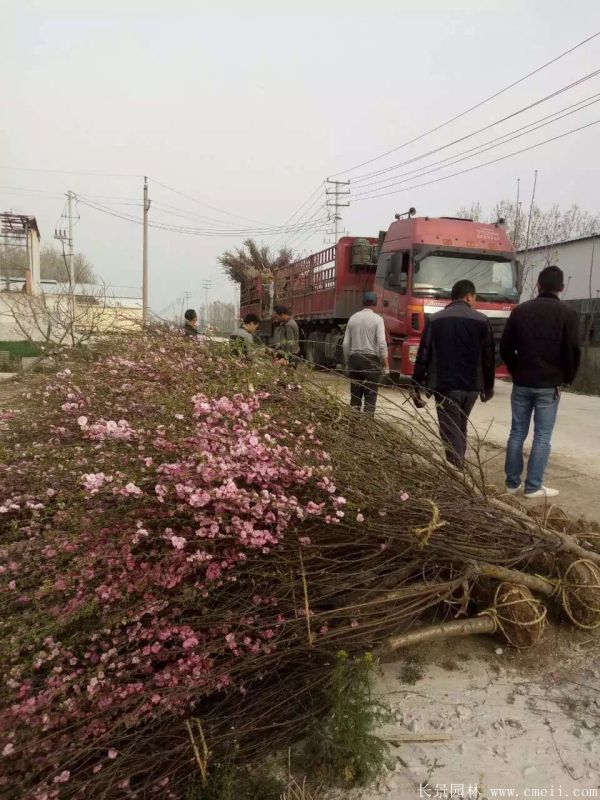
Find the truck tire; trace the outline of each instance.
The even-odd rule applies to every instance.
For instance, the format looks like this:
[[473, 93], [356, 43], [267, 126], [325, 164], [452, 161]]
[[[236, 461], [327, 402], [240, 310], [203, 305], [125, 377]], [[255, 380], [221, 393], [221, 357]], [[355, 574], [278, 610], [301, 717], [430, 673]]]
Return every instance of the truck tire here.
[[311, 331], [308, 335], [305, 347], [305, 356], [307, 361], [315, 366], [323, 366], [325, 362], [324, 343], [324, 335], [318, 331]]
[[325, 349], [326, 363], [328, 367], [334, 368], [343, 363], [343, 351], [342, 346], [344, 335], [342, 331], [339, 327], [336, 327], [325, 336]]

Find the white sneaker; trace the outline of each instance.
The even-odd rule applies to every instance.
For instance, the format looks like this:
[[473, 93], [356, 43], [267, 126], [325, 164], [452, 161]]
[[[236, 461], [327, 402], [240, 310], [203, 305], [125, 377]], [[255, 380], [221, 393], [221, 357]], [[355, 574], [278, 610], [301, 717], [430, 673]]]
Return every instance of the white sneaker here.
[[510, 487], [505, 487], [505, 490], [507, 494], [509, 494], [513, 495], [519, 492], [522, 488], [522, 484], [519, 484], [519, 486], [514, 488]]
[[525, 492], [523, 496], [527, 499], [548, 498], [557, 496], [559, 494], [559, 490], [548, 488], [543, 485], [540, 489], [533, 492]]

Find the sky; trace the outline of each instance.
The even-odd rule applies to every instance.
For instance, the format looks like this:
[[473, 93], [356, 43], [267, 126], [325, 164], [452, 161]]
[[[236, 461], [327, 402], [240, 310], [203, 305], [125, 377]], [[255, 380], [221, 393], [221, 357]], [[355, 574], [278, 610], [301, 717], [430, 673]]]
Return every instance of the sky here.
[[[149, 240], [149, 287], [151, 308], [160, 315], [182, 303], [198, 306], [204, 300], [203, 281], [211, 281], [209, 300], [229, 301], [237, 292], [221, 272], [216, 258], [250, 235], [271, 246], [287, 243], [301, 254], [322, 250], [329, 242], [323, 181], [329, 176], [351, 181], [350, 207], [341, 209], [343, 230], [352, 235], [375, 235], [411, 205], [423, 216], [452, 215], [475, 200], [490, 210], [498, 200], [516, 196], [518, 178], [522, 202], [530, 202], [534, 172], [538, 170], [536, 201], [541, 207], [576, 204], [594, 213], [600, 212], [599, 124], [501, 161], [446, 179], [440, 179], [600, 119], [600, 74], [460, 143], [451, 144], [600, 69], [600, 36], [449, 125], [442, 125], [600, 30], [600, 6], [596, 0], [421, 0], [417, 3], [404, 0], [219, 0], [101, 0], [0, 0], [0, 209], [36, 215], [44, 244], [53, 244], [55, 226], [64, 227], [64, 193], [70, 189], [80, 195], [74, 232], [75, 250], [84, 252], [108, 285], [140, 287], [142, 270], [142, 176], [149, 176], [150, 223]], [[592, 105], [505, 144], [490, 141], [587, 99]], [[490, 151], [450, 165], [436, 162], [489, 142]], [[368, 178], [364, 175], [398, 164], [395, 171]], [[407, 146], [401, 145], [440, 125], [440, 129]], [[311, 226], [281, 233], [283, 224]], [[164, 230], [165, 225], [194, 231]]]

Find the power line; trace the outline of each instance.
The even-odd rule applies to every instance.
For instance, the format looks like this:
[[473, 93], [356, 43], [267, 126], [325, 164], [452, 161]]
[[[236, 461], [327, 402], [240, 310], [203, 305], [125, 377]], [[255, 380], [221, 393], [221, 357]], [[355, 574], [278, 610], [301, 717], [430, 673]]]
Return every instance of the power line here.
[[600, 30], [586, 38], [567, 50], [533, 70], [517, 80], [435, 127], [379, 155], [336, 173], [330, 177], [346, 174], [376, 161], [402, 149], [418, 141], [452, 123], [500, 96], [529, 78], [550, 66], [558, 61], [599, 36], [600, 36]]
[[223, 220], [216, 218], [194, 213], [180, 207], [158, 201], [154, 201], [153, 206], [171, 210], [163, 213], [171, 213], [175, 216], [203, 221], [213, 222], [217, 224], [231, 228], [231, 224]]
[[[413, 169], [406, 172], [364, 185], [360, 189], [363, 195], [413, 180], [441, 170], [458, 163], [502, 146], [517, 139], [530, 134], [586, 108], [600, 102], [600, 93], [591, 97], [597, 98], [583, 105], [581, 103], [575, 104], [577, 107], [558, 116], [554, 114], [532, 123], [459, 153], [436, 162]], [[378, 189], [366, 189], [370, 186], [378, 186]], [[396, 178], [405, 178], [397, 182]], [[385, 182], [393, 180], [392, 184]]]
[[[267, 230], [242, 229], [236, 230], [225, 230], [205, 229], [174, 225], [160, 221], [148, 223], [148, 226], [156, 229], [191, 235], [206, 236], [222, 236], [263, 235], [273, 235], [281, 233], [281, 229]], [[105, 214], [130, 222], [138, 224], [144, 224], [142, 219], [110, 208], [101, 204], [92, 202], [87, 198], [79, 195], [78, 199], [84, 205]], [[307, 226], [308, 222], [300, 225], [290, 226], [285, 232], [292, 232], [303, 231]], [[325, 220], [318, 220], [310, 226], [315, 227]]]
[[[304, 231], [300, 231], [290, 238], [286, 244], [291, 250], [293, 246], [296, 249], [318, 230], [322, 230], [323, 224], [329, 222], [329, 218], [320, 221], [318, 225], [314, 226], [314, 229], [309, 231], [308, 235], [304, 237], [301, 241], [296, 244], [293, 243], [302, 235]], [[309, 222], [318, 214], [322, 211], [325, 206], [321, 205], [306, 222]]]
[[[321, 210], [327, 214], [326, 222], [330, 222], [330, 214], [325, 202], [327, 196], [323, 197], [316, 196], [307, 208], [303, 212], [297, 220], [297, 224], [310, 222]], [[285, 240], [285, 246], [291, 248], [295, 239], [302, 233], [299, 230], [298, 233], [293, 235]], [[311, 214], [306, 220], [304, 218]], [[315, 211], [315, 206], [318, 209]]]
[[154, 178], [150, 178], [154, 183], [169, 191], [184, 197], [198, 204], [217, 212], [228, 216], [257, 224], [264, 225], [268, 227], [274, 227], [267, 223], [266, 223], [242, 216], [233, 213], [208, 204], [188, 194], [167, 185]]
[[426, 152], [399, 163], [371, 173], [367, 173], [352, 180], [353, 184], [387, 173], [442, 151], [467, 140], [485, 131], [536, 107], [597, 76], [600, 75], [600, 69], [598, 69], [561, 88], [501, 118], [457, 139]]
[[0, 165], [0, 169], [17, 171], [36, 172], [70, 175], [101, 176], [115, 178], [137, 178], [144, 177], [138, 174], [124, 173], [110, 173], [102, 171], [88, 171], [66, 170], [47, 168], [20, 167], [5, 165]]
[[566, 137], [570, 135], [593, 126], [600, 123], [600, 119], [566, 132], [492, 160], [483, 163], [457, 172], [428, 181], [393, 191], [374, 195], [359, 196], [355, 197], [355, 201], [369, 200], [396, 194], [447, 180], [457, 176], [471, 172], [492, 164], [497, 163], [522, 153], [527, 152], [543, 145]]
[[[323, 190], [324, 181], [322, 181], [303, 203], [287, 218], [284, 224], [287, 224], [302, 211], [302, 210], [317, 194]], [[274, 244], [272, 249], [276, 250], [280, 248], [285, 238], [286, 237], [282, 236]], [[304, 215], [302, 213], [300, 220]]]

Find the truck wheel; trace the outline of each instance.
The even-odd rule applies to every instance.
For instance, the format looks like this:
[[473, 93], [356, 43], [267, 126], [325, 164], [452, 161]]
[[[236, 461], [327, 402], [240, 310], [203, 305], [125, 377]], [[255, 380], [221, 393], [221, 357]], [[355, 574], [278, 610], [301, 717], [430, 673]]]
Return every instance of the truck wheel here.
[[340, 328], [336, 327], [325, 336], [325, 353], [327, 366], [334, 368], [343, 363], [343, 351], [342, 346], [344, 335]]
[[324, 356], [324, 336], [321, 332], [313, 331], [308, 334], [305, 348], [306, 360], [316, 366], [323, 366], [325, 361]]

